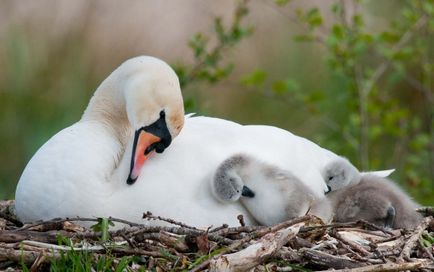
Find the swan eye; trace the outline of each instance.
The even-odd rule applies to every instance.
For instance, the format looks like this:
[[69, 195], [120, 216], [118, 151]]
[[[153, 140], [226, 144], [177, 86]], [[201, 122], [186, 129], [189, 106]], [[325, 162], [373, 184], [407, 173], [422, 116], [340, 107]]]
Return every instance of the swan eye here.
[[160, 117], [163, 118], [165, 117], [165, 111], [163, 110], [161, 111], [160, 112]]

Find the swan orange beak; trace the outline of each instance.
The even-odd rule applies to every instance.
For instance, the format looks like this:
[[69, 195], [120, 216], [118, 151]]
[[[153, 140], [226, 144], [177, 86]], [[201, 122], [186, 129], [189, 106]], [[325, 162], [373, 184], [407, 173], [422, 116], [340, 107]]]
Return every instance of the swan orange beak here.
[[152, 145], [161, 141], [160, 137], [154, 135], [143, 130], [140, 130], [136, 132], [133, 148], [133, 153], [131, 162], [131, 166], [130, 173], [127, 180], [127, 184], [133, 184], [138, 177], [143, 166], [145, 162], [153, 153]]
[[132, 155], [131, 160], [130, 172], [127, 179], [127, 184], [133, 184], [137, 179], [145, 162], [154, 152], [154, 149], [157, 153], [161, 153], [171, 144], [172, 138], [167, 126], [165, 119], [165, 115], [164, 111], [160, 111], [160, 118], [149, 126], [143, 127], [135, 132]]

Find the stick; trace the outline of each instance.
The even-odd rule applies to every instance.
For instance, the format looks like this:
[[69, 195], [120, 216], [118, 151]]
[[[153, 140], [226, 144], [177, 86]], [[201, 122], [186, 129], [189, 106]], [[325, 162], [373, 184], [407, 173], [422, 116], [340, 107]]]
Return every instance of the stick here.
[[429, 225], [433, 219], [433, 217], [426, 217], [422, 222], [414, 231], [410, 238], [408, 239], [403, 248], [398, 260], [401, 261], [410, 259], [411, 250], [415, 247], [416, 247], [418, 241], [421, 235]]
[[334, 270], [334, 272], [390, 272], [409, 271], [407, 270], [412, 271], [419, 270], [419, 268], [430, 265], [433, 263], [426, 260], [417, 260], [419, 261], [408, 263], [391, 263], [372, 265], [357, 268], [351, 269]]
[[15, 225], [20, 227], [23, 226], [23, 223], [6, 213], [2, 211], [0, 211], [0, 217], [14, 224]]
[[151, 212], [147, 211], [145, 214], [144, 212], [142, 218], [145, 219], [149, 219], [158, 220], [170, 223], [171, 224], [176, 225], [181, 227], [198, 231], [203, 231], [195, 227], [187, 225], [181, 222], [176, 221], [172, 219], [166, 218], [159, 216], [153, 216]]
[[354, 261], [348, 258], [335, 256], [327, 253], [316, 250], [311, 249], [307, 249], [301, 252], [303, 252], [303, 257], [305, 257], [308, 261], [313, 263], [314, 264], [324, 267], [337, 269], [350, 268], [358, 267], [364, 264], [361, 263], [356, 261]]
[[258, 265], [263, 262], [272, 255], [297, 234], [300, 228], [305, 223], [301, 223], [278, 231], [274, 233], [270, 233], [266, 235], [259, 241], [238, 252], [220, 256], [211, 260], [210, 263], [210, 271], [246, 271]]
[[[3, 249], [1, 250], [0, 251], [0, 261], [7, 260], [13, 261], [17, 263], [23, 262], [24, 264], [29, 265], [33, 264], [40, 254], [40, 252], [34, 251], [29, 251], [10, 249]], [[46, 252], [47, 255], [51, 258], [59, 258], [60, 254], [57, 252]]]
[[348, 245], [353, 249], [358, 252], [361, 253], [366, 256], [371, 254], [371, 253], [361, 246], [353, 242], [346, 239], [340, 234], [337, 232], [330, 232], [329, 235]]
[[[246, 243], [255, 238], [258, 238], [272, 232], [275, 232], [283, 228], [286, 228], [296, 224], [299, 223], [312, 219], [312, 216], [308, 215], [305, 215], [305, 216], [286, 221], [271, 227], [260, 229], [254, 232], [248, 236], [244, 238], [239, 240], [228, 247], [222, 250], [222, 252], [214, 258], [218, 258], [224, 254], [230, 251], [234, 250], [242, 245], [246, 244]], [[209, 259], [202, 263], [191, 270], [191, 272], [198, 271], [199, 271], [205, 268], [209, 265], [210, 261]]]
[[[76, 222], [98, 222], [98, 218], [96, 218], [74, 217], [76, 218], [57, 218], [50, 220], [46, 221], [42, 221], [36, 222], [32, 224], [25, 225], [21, 228], [17, 230], [23, 231], [21, 230], [27, 230], [34, 227], [42, 225], [51, 225], [56, 226], [54, 225], [59, 224], [67, 221]], [[139, 224], [121, 219], [117, 218], [109, 217], [108, 219], [111, 221], [120, 223], [128, 225], [131, 227], [135, 226], [138, 227], [144, 226], [143, 224]]]
[[421, 207], [416, 209], [417, 212], [421, 213], [426, 216], [434, 216], [434, 207]]

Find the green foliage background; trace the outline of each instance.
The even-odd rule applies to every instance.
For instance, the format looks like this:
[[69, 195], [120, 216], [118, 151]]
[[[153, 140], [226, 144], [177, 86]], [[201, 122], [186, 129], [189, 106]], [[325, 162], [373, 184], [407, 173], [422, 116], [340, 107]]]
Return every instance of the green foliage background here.
[[[190, 40], [179, 41], [191, 47], [191, 56], [171, 61], [182, 83], [187, 111], [230, 119], [243, 123], [259, 123], [280, 126], [349, 158], [359, 169], [377, 169], [396, 168], [397, 172], [391, 176], [422, 204], [433, 205], [434, 189], [434, 93], [433, 89], [434, 69], [434, 0], [384, 1], [327, 1], [326, 5], [307, 0], [300, 8], [299, 1], [252, 1], [234, 1], [235, 6], [224, 19], [220, 17], [212, 18], [207, 32], [192, 31]], [[92, 93], [102, 79], [122, 61], [132, 55], [144, 54], [141, 50], [112, 54], [112, 62], [98, 60], [87, 48], [87, 37], [92, 34], [85, 24], [61, 34], [55, 40], [49, 39], [41, 32], [33, 31], [31, 20], [10, 25], [1, 33], [0, 72], [0, 198], [10, 198], [25, 164], [42, 144], [57, 131], [79, 119]], [[234, 61], [236, 54], [249, 48], [249, 42], [258, 42], [256, 29], [261, 28], [262, 21], [251, 10], [259, 5], [272, 9], [280, 16], [288, 19], [280, 27], [286, 36], [269, 45], [270, 51], [260, 52], [266, 55], [262, 66], [253, 67]], [[385, 22], [381, 24], [369, 21], [377, 12]], [[257, 51], [248, 54], [254, 59]]]

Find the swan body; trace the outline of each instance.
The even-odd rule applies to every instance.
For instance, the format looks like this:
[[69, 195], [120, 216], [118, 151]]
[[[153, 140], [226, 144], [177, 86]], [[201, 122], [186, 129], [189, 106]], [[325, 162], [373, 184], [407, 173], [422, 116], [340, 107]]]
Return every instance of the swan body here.
[[[331, 160], [338, 156], [308, 140], [276, 127], [259, 125], [245, 126], [222, 119], [206, 117], [184, 117], [182, 97], [177, 76], [167, 64], [160, 60], [150, 57], [137, 57], [127, 61], [118, 68], [98, 87], [81, 120], [57, 133], [40, 148], [26, 166], [17, 186], [16, 195], [16, 208], [18, 217], [25, 222], [58, 217], [89, 216], [113, 216], [143, 224], [142, 213], [146, 211], [198, 226], [219, 225], [223, 223], [238, 225], [237, 214], [248, 214], [242, 205], [224, 205], [211, 195], [209, 176], [223, 160], [234, 154], [242, 152], [289, 171], [309, 188], [315, 196], [322, 197], [327, 188], [320, 171]], [[254, 223], [253, 219], [247, 216], [245, 221]]]
[[[248, 214], [241, 205], [224, 205], [212, 196], [209, 181], [209, 173], [213, 172], [222, 160], [232, 154], [247, 150], [252, 154], [263, 158], [282, 167], [292, 164], [292, 168], [305, 178], [306, 184], [319, 196], [323, 195], [324, 184], [320, 173], [315, 167], [303, 166], [303, 160], [292, 156], [298, 145], [306, 141], [281, 129], [265, 126], [242, 126], [236, 123], [216, 118], [202, 117], [192, 117], [185, 120], [184, 128], [165, 153], [153, 155], [143, 166], [139, 179], [132, 185], [126, 184], [124, 178], [128, 173], [128, 160], [132, 150], [123, 147], [109, 132], [105, 126], [94, 122], [80, 122], [59, 132], [43, 146], [30, 161], [21, 178], [17, 189], [16, 200], [18, 217], [26, 222], [57, 217], [90, 216], [113, 216], [136, 222], [143, 222], [141, 215], [146, 211], [199, 226], [219, 225], [223, 223], [238, 225], [237, 214]], [[310, 143], [312, 149], [325, 157], [334, 157], [332, 153]], [[123, 158], [117, 163], [116, 151], [126, 150]], [[283, 148], [293, 137], [295, 149], [289, 145]], [[119, 166], [114, 174], [108, 179], [116, 164]], [[246, 222], [255, 222], [248, 215]], [[61, 160], [52, 159], [60, 156]], [[132, 146], [130, 141], [126, 146]]]

